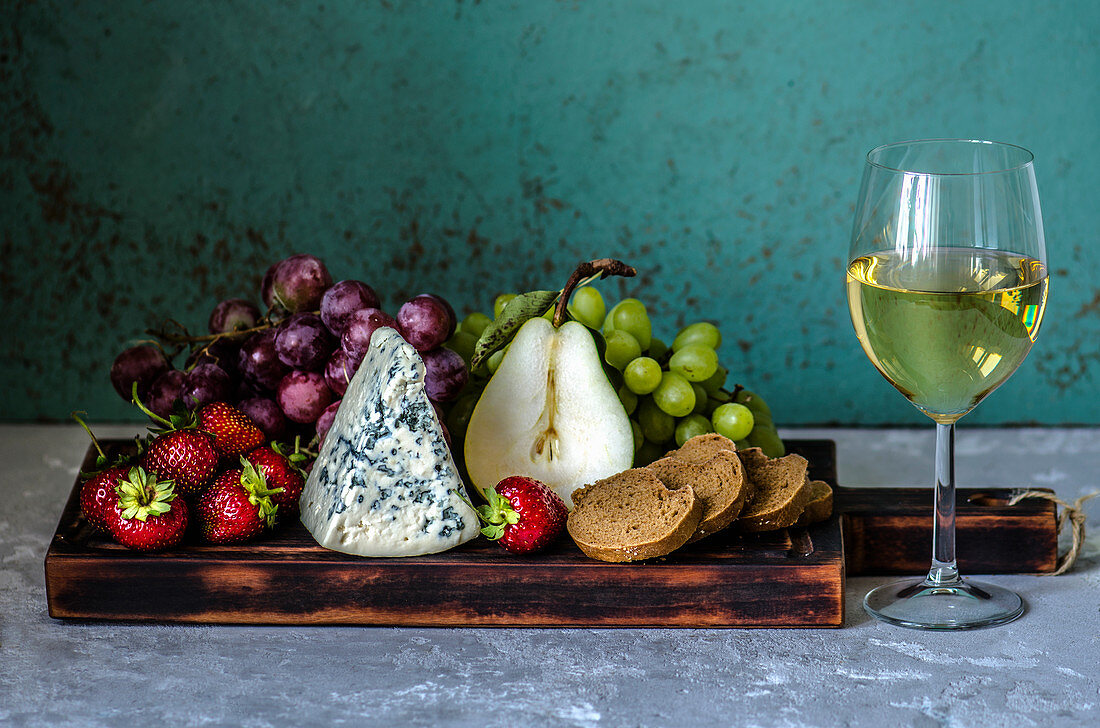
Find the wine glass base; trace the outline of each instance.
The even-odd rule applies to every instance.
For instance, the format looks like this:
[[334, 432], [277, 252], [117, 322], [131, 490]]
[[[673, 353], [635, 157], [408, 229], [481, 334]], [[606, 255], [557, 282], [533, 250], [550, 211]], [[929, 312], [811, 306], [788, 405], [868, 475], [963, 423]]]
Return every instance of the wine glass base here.
[[963, 630], [1003, 624], [1014, 620], [1024, 613], [1023, 599], [1014, 592], [993, 585], [961, 579], [955, 584], [936, 586], [923, 579], [910, 579], [884, 585], [870, 591], [864, 598], [864, 609], [878, 620], [906, 628], [933, 630]]

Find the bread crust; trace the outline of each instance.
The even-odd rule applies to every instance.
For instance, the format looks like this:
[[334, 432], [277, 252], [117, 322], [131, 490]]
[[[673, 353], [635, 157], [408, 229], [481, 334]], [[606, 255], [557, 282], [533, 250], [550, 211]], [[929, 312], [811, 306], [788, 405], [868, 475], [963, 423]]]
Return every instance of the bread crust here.
[[833, 488], [823, 481], [817, 480], [809, 482], [809, 497], [802, 514], [796, 522], [795, 526], [804, 527], [826, 520], [832, 515], [833, 507]]
[[[688, 542], [693, 542], [725, 529], [738, 517], [752, 489], [745, 476], [745, 472], [741, 462], [734, 451], [725, 449], [712, 449], [708, 447], [695, 449], [695, 457], [682, 457], [679, 451], [673, 451], [666, 457], [656, 461], [648, 466], [666, 486], [674, 489], [689, 485], [694, 488], [703, 505], [703, 517]], [[689, 440], [685, 448], [693, 441]]]
[[754, 447], [736, 451], [746, 469], [747, 473], [751, 480], [753, 476], [753, 471], [766, 465], [770, 460], [760, 447]]
[[[650, 471], [641, 468], [628, 470], [577, 490], [573, 495], [574, 507], [567, 519], [567, 531], [583, 553], [592, 558], [608, 562], [620, 563], [636, 561], [663, 556], [683, 546], [695, 531], [703, 514], [703, 504], [690, 486], [674, 490], [667, 487]], [[624, 542], [616, 544], [599, 541], [586, 532], [588, 524], [587, 519], [603, 520], [610, 514], [601, 512], [601, 507], [595, 503], [601, 497], [620, 498], [616, 492], [622, 488], [627, 479], [641, 479], [642, 485], [654, 494], [664, 492], [680, 502], [679, 516], [674, 523], [659, 536], [643, 542], [633, 543]]]
[[694, 461], [707, 461], [717, 453], [723, 451], [736, 452], [737, 448], [733, 441], [717, 433], [707, 433], [690, 438], [678, 449], [667, 453], [668, 456], [675, 456]]
[[[754, 448], [737, 453], [742, 457], [749, 478], [756, 484], [757, 492], [753, 499], [742, 512], [737, 522], [738, 528], [746, 532], [759, 532], [776, 530], [794, 525], [804, 510], [810, 494], [809, 481], [806, 477], [808, 462], [801, 456], [794, 453], [771, 461], [761, 454], [751, 453]], [[785, 496], [778, 505], [769, 501], [778, 492]]]

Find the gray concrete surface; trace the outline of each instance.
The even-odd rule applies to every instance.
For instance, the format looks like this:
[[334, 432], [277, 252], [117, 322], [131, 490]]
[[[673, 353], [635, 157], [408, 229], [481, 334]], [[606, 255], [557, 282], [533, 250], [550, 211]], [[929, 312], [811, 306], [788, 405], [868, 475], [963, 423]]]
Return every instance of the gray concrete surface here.
[[[1023, 618], [1008, 626], [962, 633], [927, 633], [890, 627], [865, 617], [859, 601], [881, 578], [849, 579], [847, 590], [848, 621], [842, 630], [590, 630], [290, 628], [84, 624], [51, 621], [45, 611], [43, 556], [86, 445], [84, 434], [74, 426], [0, 426], [0, 457], [6, 472], [0, 483], [0, 726], [124, 726], [156, 724], [196, 726], [579, 726], [1098, 726], [1100, 718], [1100, 498], [1087, 506], [1092, 533], [1076, 569], [1060, 577], [1002, 576], [988, 579], [1023, 593], [1030, 609]], [[1051, 486], [1066, 500], [1100, 487], [1100, 430], [967, 430], [959, 433], [957, 474], [960, 485]], [[931, 479], [932, 433], [925, 430], [786, 430], [785, 435], [835, 438], [842, 485], [922, 485]], [[132, 435], [130, 427], [97, 428], [103, 436]]]

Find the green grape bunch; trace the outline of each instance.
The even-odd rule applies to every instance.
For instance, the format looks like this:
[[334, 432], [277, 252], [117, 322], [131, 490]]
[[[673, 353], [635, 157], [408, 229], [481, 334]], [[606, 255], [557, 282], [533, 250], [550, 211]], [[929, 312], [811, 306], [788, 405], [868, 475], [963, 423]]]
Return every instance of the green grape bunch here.
[[[724, 389], [730, 371], [720, 363], [718, 351], [722, 343], [721, 331], [712, 323], [703, 321], [690, 324], [677, 333], [670, 346], [655, 335], [645, 304], [634, 298], [627, 298], [608, 308], [597, 290], [587, 287], [576, 290], [570, 309], [575, 318], [603, 335], [606, 345], [604, 356], [609, 376], [634, 426], [636, 450], [636, 465], [645, 465], [697, 435], [716, 432], [736, 442], [739, 447], [759, 447], [770, 457], [781, 457], [786, 451], [776, 430], [769, 407], [762, 398], [738, 385], [731, 390]], [[606, 310], [602, 322], [598, 315]]]
[[[738, 448], [759, 447], [770, 457], [780, 457], [786, 452], [764, 399], [739, 385], [726, 389], [729, 370], [720, 362], [721, 332], [713, 323], [702, 321], [687, 325], [674, 336], [670, 346], [654, 334], [647, 308], [638, 298], [625, 298], [609, 308], [597, 288], [585, 284], [574, 291], [567, 309], [570, 317], [590, 328], [605, 363], [605, 370], [631, 420], [635, 445], [635, 466], [647, 465], [697, 435], [716, 432], [736, 442]], [[485, 384], [506, 354], [507, 346], [494, 354], [479, 370], [473, 371], [465, 392], [451, 405], [446, 422], [452, 435], [461, 443], [471, 412]], [[481, 312], [470, 313], [461, 323], [449, 345], [469, 364], [477, 338], [516, 294], [505, 293], [495, 298], [492, 318]]]

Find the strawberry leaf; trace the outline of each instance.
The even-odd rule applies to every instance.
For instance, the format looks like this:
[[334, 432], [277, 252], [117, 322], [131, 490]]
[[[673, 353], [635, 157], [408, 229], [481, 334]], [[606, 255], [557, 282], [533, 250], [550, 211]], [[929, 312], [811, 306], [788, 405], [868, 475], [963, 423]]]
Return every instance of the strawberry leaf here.
[[260, 504], [259, 509], [259, 516], [268, 528], [274, 528], [278, 520], [277, 515], [278, 505], [271, 502], [269, 498], [265, 498]]
[[449, 490], [450, 493], [455, 495], [463, 501], [469, 507], [476, 512], [477, 509], [462, 490], [457, 490], [453, 488]]
[[491, 488], [485, 488], [482, 492], [488, 503], [474, 508], [481, 522], [485, 524], [481, 529], [481, 533], [491, 540], [498, 540], [503, 537], [508, 527], [520, 522], [520, 515], [512, 508], [509, 500]]
[[248, 494], [249, 503], [257, 507], [257, 514], [260, 519], [269, 528], [273, 528], [277, 523], [277, 514], [278, 506], [270, 500], [270, 496], [284, 491], [283, 487], [268, 489], [265, 475], [243, 456], [241, 456], [242, 472], [240, 480], [242, 486]]
[[124, 519], [136, 519], [143, 522], [151, 515], [156, 516], [171, 510], [170, 504], [176, 497], [173, 481], [158, 481], [155, 475], [146, 471], [141, 467], [132, 467], [126, 479], [121, 479], [115, 489], [118, 496], [118, 506], [122, 510], [121, 514]]
[[300, 474], [305, 475], [299, 464], [307, 460], [308, 458], [307, 454], [303, 453], [300, 448], [300, 436], [295, 437], [295, 448], [293, 452], [289, 453], [284, 452], [283, 445], [273, 440], [270, 445], [271, 449], [288, 460], [293, 470]]

